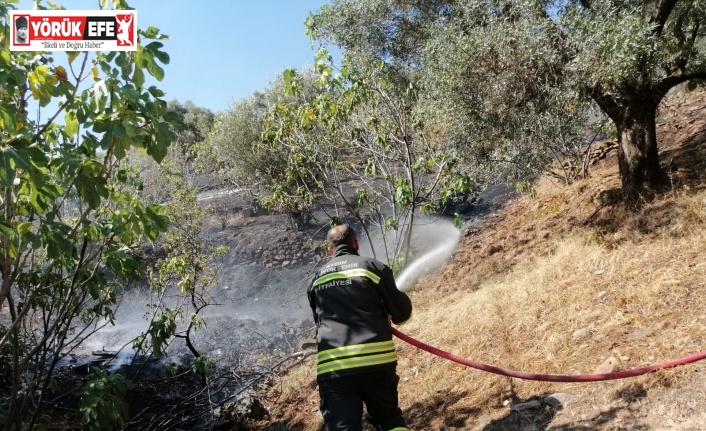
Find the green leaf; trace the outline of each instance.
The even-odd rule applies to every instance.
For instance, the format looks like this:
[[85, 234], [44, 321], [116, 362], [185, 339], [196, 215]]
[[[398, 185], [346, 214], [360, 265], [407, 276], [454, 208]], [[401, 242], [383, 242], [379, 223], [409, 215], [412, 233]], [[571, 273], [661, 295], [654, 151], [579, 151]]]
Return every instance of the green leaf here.
[[19, 168], [25, 170], [30, 170], [31, 166], [31, 161], [28, 153], [20, 149], [19, 151], [12, 146], [8, 146], [0, 150], [0, 183], [5, 187], [11, 187], [14, 183], [16, 176], [15, 168]]
[[145, 30], [143, 34], [145, 38], [150, 39], [162, 39], [163, 37], [162, 38], [160, 34], [160, 30], [156, 27], [150, 26]]
[[107, 150], [114, 145], [114, 140], [113, 129], [111, 128], [107, 130], [106, 130], [101, 139], [100, 144], [100, 145], [103, 150]]
[[27, 78], [27, 74], [26, 70], [18, 68], [15, 68], [12, 72], [12, 77], [15, 82], [17, 86], [25, 85]]
[[22, 235], [24, 235], [31, 231], [33, 224], [29, 222], [22, 222], [17, 224], [17, 231]]
[[127, 97], [132, 103], [137, 104], [139, 103], [141, 96], [140, 92], [137, 91], [134, 86], [127, 84], [129, 85], [125, 85], [120, 88], [125, 97]]
[[66, 54], [68, 58], [69, 63], [71, 63], [78, 57], [81, 52], [79, 51], [67, 51]]
[[65, 116], [65, 124], [64, 131], [67, 135], [70, 138], [78, 133], [79, 125], [75, 112], [68, 111]]
[[159, 81], [162, 81], [164, 77], [164, 69], [157, 64], [154, 60], [155, 59], [151, 57], [146, 60], [148, 72], [156, 79]]
[[5, 187], [10, 187], [14, 184], [15, 176], [15, 172], [11, 165], [10, 161], [10, 157], [5, 155], [3, 150], [0, 154], [0, 183]]
[[148, 154], [154, 158], [156, 162], [160, 163], [165, 156], [166, 156], [169, 145], [174, 141], [175, 135], [169, 124], [162, 122], [156, 122], [154, 125], [154, 142], [148, 143], [147, 150]]
[[11, 158], [15, 167], [25, 170], [31, 170], [31, 161], [29, 153], [27, 152], [25, 148], [10, 146], [3, 149], [3, 153]]
[[155, 58], [156, 58], [162, 63], [166, 65], [170, 64], [170, 58], [169, 54], [163, 51], [159, 51], [157, 49], [154, 53]]
[[426, 215], [430, 215], [434, 213], [437, 209], [437, 206], [433, 203], [428, 203], [424, 205], [422, 205], [421, 209], [422, 213]]
[[412, 203], [412, 190], [410, 185], [408, 181], [398, 177], [396, 184], [395, 191], [395, 201], [401, 205], [406, 206]]
[[68, 226], [62, 223], [45, 223], [42, 227], [42, 236], [47, 248], [47, 254], [50, 259], [58, 259], [65, 257], [73, 256], [75, 253], [75, 249], [72, 241], [69, 240], [68, 236], [70, 229]]
[[99, 176], [103, 174], [104, 170], [103, 165], [95, 160], [87, 159], [82, 162], [81, 167], [81, 174], [92, 176]]
[[0, 107], [0, 130], [7, 131], [14, 131], [16, 127], [16, 119], [12, 107], [7, 104], [3, 104], [4, 106]]
[[141, 89], [145, 82], [145, 77], [143, 69], [140, 67], [135, 67], [135, 68], [132, 79], [134, 84], [137, 89]]
[[8, 224], [3, 221], [0, 221], [0, 233], [4, 234], [9, 236], [13, 234], [14, 231], [11, 225]]
[[[127, 52], [120, 52], [115, 58], [115, 64], [122, 69], [124, 69], [129, 63], [128, 59], [129, 57], [129, 53]], [[105, 73], [110, 73], [110, 65], [106, 63], [102, 63], [102, 67]]]
[[156, 239], [160, 232], [163, 232], [167, 230], [169, 222], [169, 218], [161, 214], [163, 207], [159, 205], [153, 204], [148, 206], [145, 210], [144, 230], [146, 235], [153, 241]]
[[331, 62], [332, 58], [330, 54], [327, 49], [323, 46], [320, 46], [315, 55], [315, 61], [316, 65], [326, 64]]
[[164, 64], [169, 64], [170, 60], [170, 56], [165, 52], [160, 50], [164, 45], [160, 42], [152, 42], [144, 47], [146, 52], [149, 52], [150, 56], [154, 57]]
[[136, 281], [141, 278], [143, 266], [140, 260], [126, 249], [118, 249], [110, 251], [106, 255], [106, 266], [115, 274], [119, 275], [127, 280]]
[[126, 130], [124, 126], [119, 122], [114, 122], [112, 125], [113, 144], [114, 152], [116, 158], [121, 159], [125, 158], [128, 149], [130, 145], [130, 141]]
[[398, 230], [399, 226], [398, 221], [390, 216], [385, 217], [384, 227], [384, 231], [386, 232], [392, 230]]
[[3, 49], [1, 50], [0, 51], [0, 65], [2, 65], [4, 69], [5, 68], [10, 69], [12, 66], [12, 62], [10, 54], [8, 50], [4, 49]]
[[101, 202], [101, 198], [108, 198], [109, 194], [107, 187], [107, 179], [103, 177], [82, 175], [76, 176], [75, 186], [83, 200], [86, 201], [91, 209], [97, 209]]
[[157, 98], [165, 96], [165, 92], [161, 90], [154, 86], [150, 86], [148, 90], [149, 92], [152, 96]]

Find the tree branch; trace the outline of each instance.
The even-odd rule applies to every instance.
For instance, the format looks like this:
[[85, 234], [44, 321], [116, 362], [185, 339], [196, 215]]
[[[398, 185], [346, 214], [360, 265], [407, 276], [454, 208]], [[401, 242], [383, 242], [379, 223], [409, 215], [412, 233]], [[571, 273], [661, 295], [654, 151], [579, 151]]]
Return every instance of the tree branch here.
[[686, 68], [691, 56], [693, 56], [693, 48], [699, 33], [700, 27], [700, 22], [698, 21], [694, 24], [691, 33], [688, 37], [682, 32], [680, 27], [683, 23], [683, 19], [680, 19], [676, 26], [678, 27], [675, 31], [675, 35], [679, 41], [682, 54], [675, 59], [673, 63], [673, 68], [668, 70], [668, 75], [682, 75], [686, 73]]
[[59, 107], [52, 117], [46, 122], [42, 128], [35, 133], [31, 140], [32, 143], [36, 142], [40, 136], [42, 136], [53, 123], [60, 113], [63, 112], [66, 107], [70, 105], [75, 98], [86, 66], [88, 57], [87, 51], [84, 57], [79, 75], [76, 79], [76, 85], [72, 94], [70, 98], [69, 98], [63, 103]]
[[691, 80], [706, 80], [706, 72], [699, 72], [701, 73], [696, 73], [684, 75], [667, 77], [654, 87], [656, 92], [660, 97], [664, 97], [669, 90], [675, 86], [684, 82]]
[[621, 122], [620, 113], [620, 108], [618, 104], [613, 97], [607, 95], [601, 90], [600, 85], [597, 85], [592, 88], [588, 88], [588, 92], [593, 100], [597, 103], [602, 110], [610, 117], [613, 122], [617, 125]]
[[658, 35], [661, 35], [662, 31], [678, 0], [659, 0], [656, 7], [655, 14], [650, 21], [656, 25], [654, 32]]

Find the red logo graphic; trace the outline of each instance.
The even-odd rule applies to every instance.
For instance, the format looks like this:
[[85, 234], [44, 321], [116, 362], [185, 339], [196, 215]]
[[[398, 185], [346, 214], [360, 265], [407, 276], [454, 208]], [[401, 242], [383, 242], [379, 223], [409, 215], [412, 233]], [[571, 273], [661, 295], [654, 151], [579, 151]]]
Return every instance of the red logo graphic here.
[[118, 14], [120, 15], [116, 15], [117, 31], [117, 42], [119, 46], [134, 46], [135, 42], [133, 39], [134, 32], [133, 29], [134, 24], [133, 21], [133, 14], [126, 14], [122, 15]]

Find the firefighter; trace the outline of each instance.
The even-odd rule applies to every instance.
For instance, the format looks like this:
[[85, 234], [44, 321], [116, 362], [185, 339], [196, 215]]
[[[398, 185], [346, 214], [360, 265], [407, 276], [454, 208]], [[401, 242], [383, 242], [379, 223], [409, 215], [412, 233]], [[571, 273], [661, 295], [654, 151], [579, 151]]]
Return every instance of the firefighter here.
[[307, 292], [317, 329], [317, 344], [318, 350], [317, 379], [320, 397], [320, 410], [323, 416], [327, 431], [362, 431], [363, 403], [366, 407], [368, 420], [380, 431], [402, 431], [407, 429], [399, 407], [397, 387], [399, 379], [396, 373], [397, 357], [388, 322], [400, 324], [408, 320], [412, 312], [412, 305], [408, 296], [397, 289], [392, 270], [386, 265], [376, 260], [360, 256], [358, 240], [354, 231], [348, 224], [332, 227], [328, 234], [329, 251], [333, 257], [317, 266], [313, 280]]

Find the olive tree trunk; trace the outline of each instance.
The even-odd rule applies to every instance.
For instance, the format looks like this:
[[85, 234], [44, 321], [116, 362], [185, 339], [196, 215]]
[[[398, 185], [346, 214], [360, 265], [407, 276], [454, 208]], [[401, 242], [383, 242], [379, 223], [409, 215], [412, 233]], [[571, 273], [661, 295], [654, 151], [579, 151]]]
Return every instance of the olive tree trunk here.
[[656, 128], [656, 107], [651, 104], [641, 104], [627, 108], [621, 120], [617, 123], [619, 148], [619, 168], [622, 184], [622, 192], [625, 202], [629, 205], [636, 205], [642, 200], [648, 200], [652, 198], [659, 187], [665, 183], [665, 177], [660, 165], [657, 145]]

